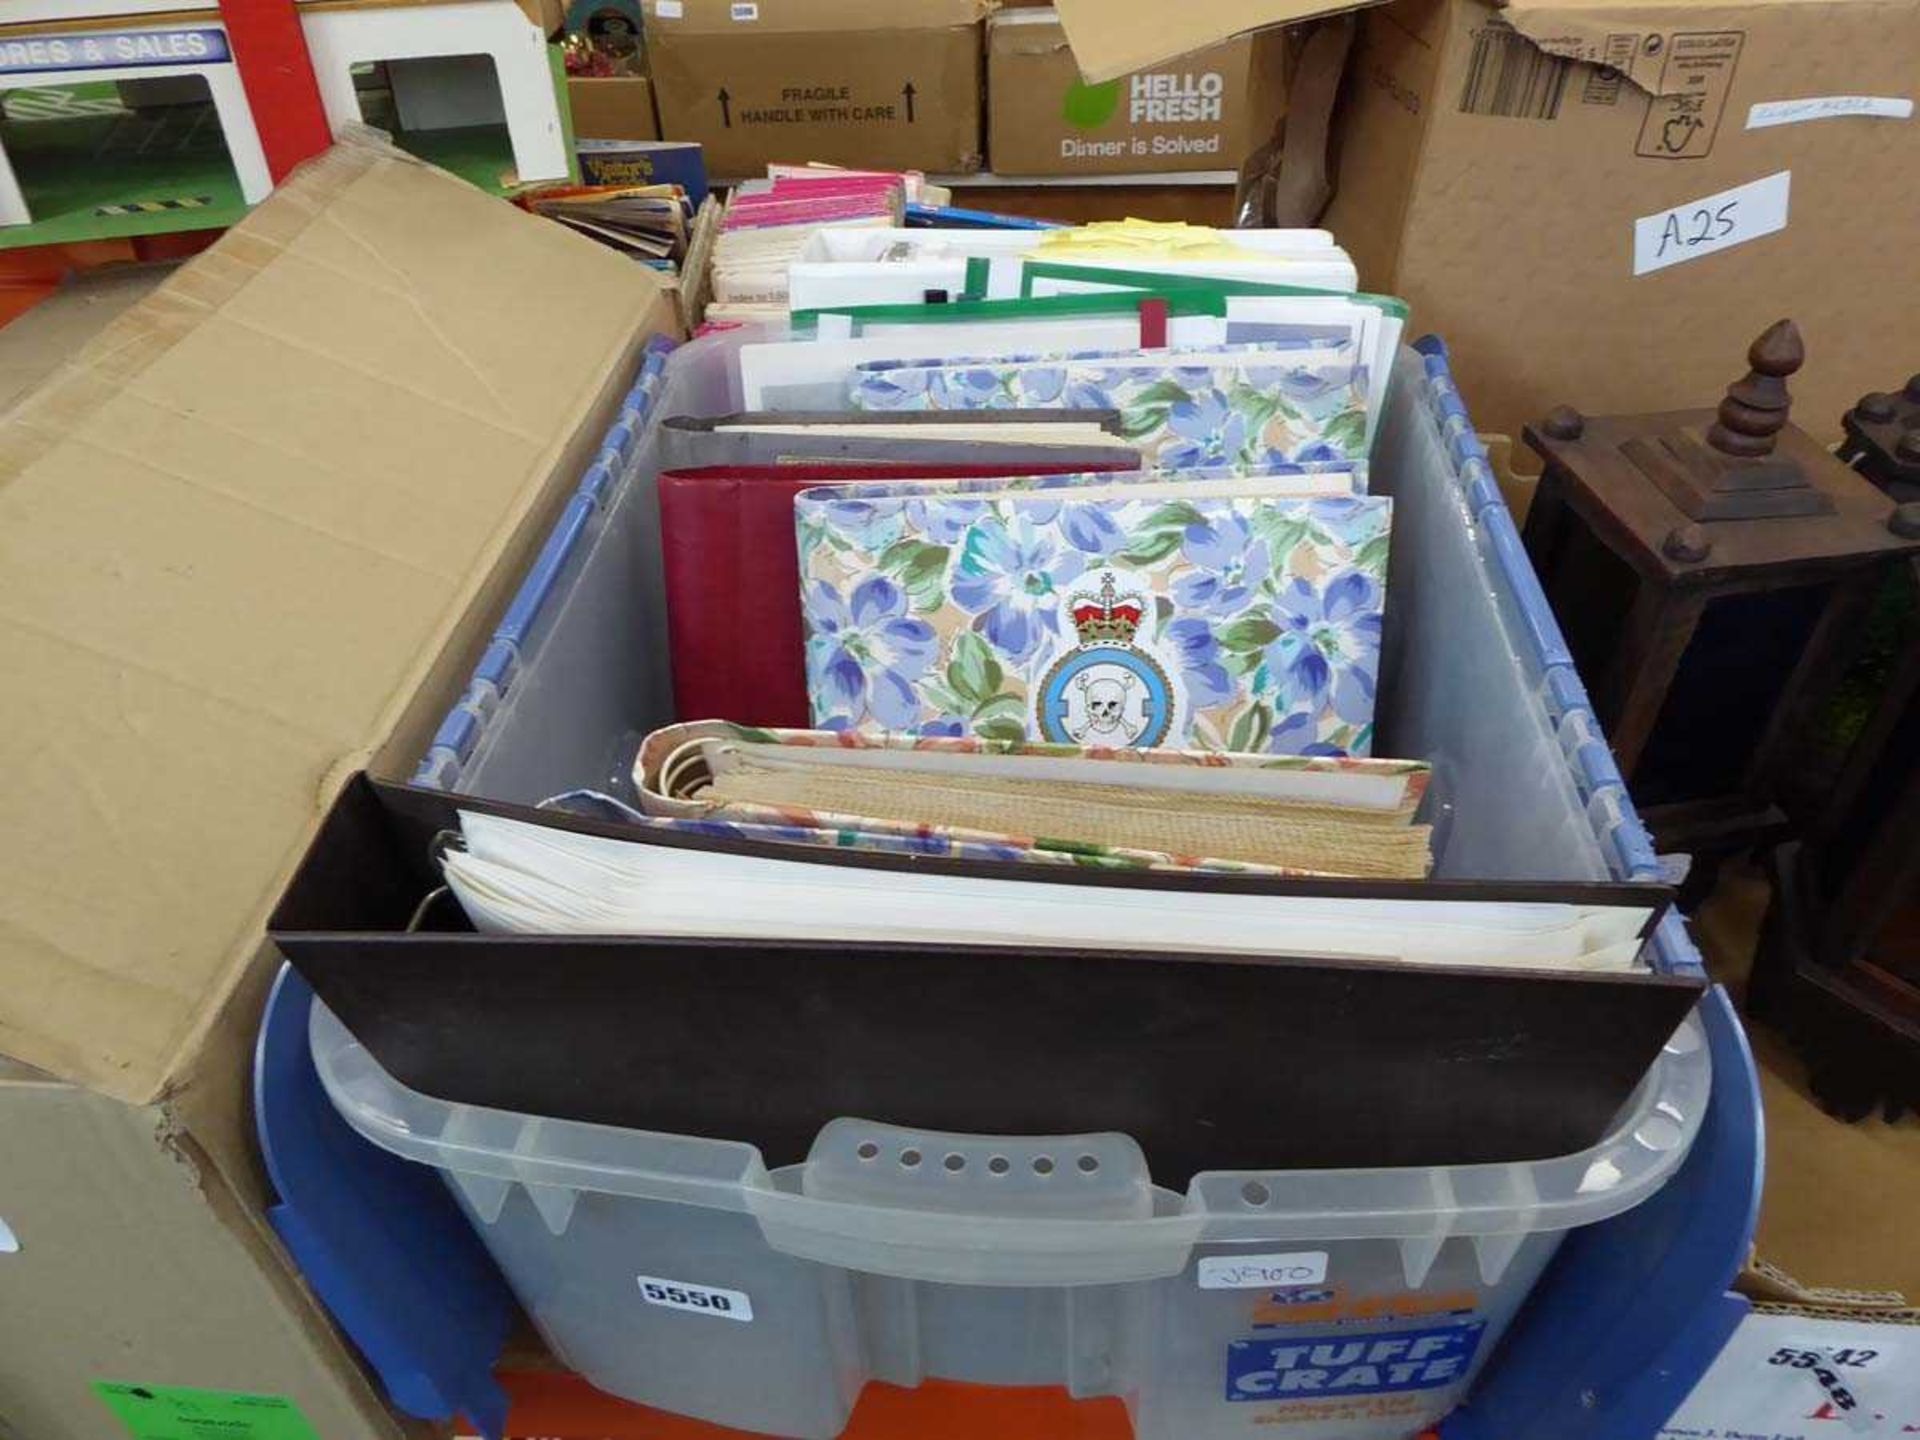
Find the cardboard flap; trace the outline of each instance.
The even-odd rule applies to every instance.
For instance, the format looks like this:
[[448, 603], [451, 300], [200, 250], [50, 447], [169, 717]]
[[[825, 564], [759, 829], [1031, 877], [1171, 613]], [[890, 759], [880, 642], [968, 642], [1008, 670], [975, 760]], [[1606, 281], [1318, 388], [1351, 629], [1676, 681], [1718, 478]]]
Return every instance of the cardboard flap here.
[[342, 775], [387, 737], [510, 544], [524, 544], [584, 417], [650, 328], [665, 328], [671, 308], [650, 271], [394, 150], [362, 129], [302, 168], [243, 223], [108, 326], [0, 421], [0, 746], [10, 790], [0, 836], [0, 1051], [131, 1101], [153, 1098], [256, 952], [260, 922]]
[[645, 13], [649, 44], [680, 34], [815, 33], [885, 29], [934, 29], [974, 24], [995, 10], [999, 0], [888, 0], [882, 5], [869, 0], [757, 0], [743, 5], [732, 0], [679, 0], [662, 10], [655, 0], [646, 0]]
[[993, 53], [1004, 55], [1036, 55], [1049, 56], [1071, 48], [1056, 13], [1046, 9], [1013, 9], [996, 12], [988, 24], [988, 41]]
[[[1698, 55], [1676, 55], [1668, 40], [1680, 33], [1741, 31], [1754, 6], [1804, 5], [1805, 0], [1669, 0], [1651, 5], [1638, 0], [1509, 0], [1499, 10], [1500, 17], [1548, 52], [1591, 63], [1614, 65], [1649, 94], [1679, 94], [1697, 85]], [[1101, 82], [1254, 30], [1364, 7], [1331, 0], [1187, 0], [1177, 5], [1158, 0], [1054, 0], [1084, 78]], [[1886, 4], [1889, 25], [1910, 23], [1914, 4]], [[1623, 37], [1642, 41], [1630, 57], [1620, 43]], [[1840, 4], [1883, 4], [1883, 0], [1836, 0]]]
[[1207, 47], [1250, 31], [1359, 8], [1352, 0], [1179, 0], [1054, 0], [1084, 78], [1097, 83]]

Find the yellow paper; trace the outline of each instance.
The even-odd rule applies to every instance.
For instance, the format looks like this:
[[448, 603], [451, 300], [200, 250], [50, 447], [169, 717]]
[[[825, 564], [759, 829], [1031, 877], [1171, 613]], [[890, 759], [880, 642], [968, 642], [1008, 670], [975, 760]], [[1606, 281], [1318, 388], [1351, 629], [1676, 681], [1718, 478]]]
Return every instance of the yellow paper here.
[[1184, 222], [1150, 222], [1131, 218], [1123, 221], [1105, 221], [1049, 232], [1033, 253], [1034, 258], [1056, 261], [1092, 259], [1163, 260], [1261, 260], [1269, 257], [1231, 241], [1221, 232], [1210, 227], [1189, 225]]

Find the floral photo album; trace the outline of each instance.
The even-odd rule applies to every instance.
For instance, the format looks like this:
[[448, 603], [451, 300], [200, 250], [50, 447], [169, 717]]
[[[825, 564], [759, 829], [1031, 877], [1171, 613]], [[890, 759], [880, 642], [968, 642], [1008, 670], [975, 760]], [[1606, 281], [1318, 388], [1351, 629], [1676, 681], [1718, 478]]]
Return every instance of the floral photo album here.
[[1303, 472], [1221, 478], [1089, 476], [1035, 488], [983, 480], [959, 487], [897, 484], [818, 487], [795, 498], [807, 682], [813, 722], [819, 728], [1122, 748], [1154, 747], [1313, 756], [1365, 756], [1371, 747], [1392, 507], [1388, 497], [1351, 493], [1352, 472], [1327, 474]]
[[858, 411], [898, 412], [1063, 407], [1119, 411], [1120, 434], [1139, 448], [1144, 466], [1171, 471], [1222, 465], [1250, 471], [1270, 465], [1357, 458], [1364, 454], [1368, 412], [1368, 369], [1350, 342], [1298, 346], [1273, 343], [1178, 349], [924, 361], [873, 360], [859, 365], [849, 386], [849, 403]]

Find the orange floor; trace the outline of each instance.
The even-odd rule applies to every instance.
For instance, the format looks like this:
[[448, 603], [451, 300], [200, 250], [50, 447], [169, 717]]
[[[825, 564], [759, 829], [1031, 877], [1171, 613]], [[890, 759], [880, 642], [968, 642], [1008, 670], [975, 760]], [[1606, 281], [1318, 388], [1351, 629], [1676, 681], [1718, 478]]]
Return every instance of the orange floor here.
[[[988, 1387], [932, 1380], [913, 1390], [878, 1383], [866, 1386], [842, 1440], [980, 1440], [984, 1437], [1005, 1437], [1009, 1440], [1130, 1440], [1131, 1431], [1122, 1402], [1116, 1399], [1073, 1401], [1062, 1389]], [[676, 1417], [608, 1397], [572, 1375], [538, 1371], [504, 1372], [500, 1375], [513, 1400], [510, 1435], [545, 1440], [750, 1440], [744, 1432]]]
[[[912, 1390], [881, 1384], [868, 1385], [841, 1440], [1060, 1440], [1130, 1440], [1131, 1431], [1122, 1402], [1116, 1399], [1073, 1401], [1058, 1389], [989, 1387], [934, 1380]], [[541, 1440], [751, 1440], [742, 1432], [675, 1417], [610, 1398], [571, 1375], [539, 1371], [504, 1371], [501, 1377], [513, 1400], [509, 1435]]]

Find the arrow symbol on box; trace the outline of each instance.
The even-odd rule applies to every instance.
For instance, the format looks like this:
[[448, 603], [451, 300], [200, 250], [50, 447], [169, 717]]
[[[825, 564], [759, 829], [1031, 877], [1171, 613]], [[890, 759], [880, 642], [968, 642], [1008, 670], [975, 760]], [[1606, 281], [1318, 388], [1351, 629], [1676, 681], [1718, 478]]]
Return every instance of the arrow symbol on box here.
[[730, 101], [730, 94], [723, 86], [718, 92], [717, 98], [722, 111], [724, 128], [731, 128]]
[[915, 118], [914, 98], [917, 92], [910, 79], [905, 85], [902, 92], [905, 100], [906, 116], [908, 123], [913, 123]]

